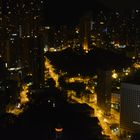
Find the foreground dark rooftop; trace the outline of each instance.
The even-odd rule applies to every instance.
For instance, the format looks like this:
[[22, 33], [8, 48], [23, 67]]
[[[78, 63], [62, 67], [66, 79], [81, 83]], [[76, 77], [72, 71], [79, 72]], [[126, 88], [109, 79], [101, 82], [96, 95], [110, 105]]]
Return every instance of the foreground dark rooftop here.
[[[1, 124], [0, 129], [1, 133], [1, 137], [7, 140], [7, 139], [24, 140], [24, 139], [29, 140], [46, 140], [44, 139], [54, 140], [55, 134], [55, 128], [58, 124], [59, 122], [63, 128], [63, 135], [62, 139], [69, 140], [78, 140], [76, 139], [85, 140], [89, 140], [95, 138], [96, 140], [100, 139], [101, 136], [102, 138], [101, 132], [101, 128], [98, 124], [98, 122], [96, 118], [92, 118], [88, 116], [87, 112], [89, 107], [75, 103], [74, 106], [65, 101], [65, 97], [61, 96], [58, 90], [51, 89], [53, 90], [47, 90], [37, 96], [35, 101], [32, 103], [30, 103], [26, 111], [18, 117], [13, 116], [15, 115], [6, 114], [2, 116], [4, 117], [1, 116], [0, 120]], [[52, 105], [55, 101], [56, 107], [53, 107]], [[75, 110], [79, 107], [81, 111]], [[87, 110], [86, 112], [82, 110]]]

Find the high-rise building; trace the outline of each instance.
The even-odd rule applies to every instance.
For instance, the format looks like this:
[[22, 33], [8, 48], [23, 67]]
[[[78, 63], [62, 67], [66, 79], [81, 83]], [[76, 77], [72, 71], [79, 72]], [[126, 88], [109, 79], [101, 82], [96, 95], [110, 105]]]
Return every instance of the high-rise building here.
[[33, 80], [33, 84], [35, 88], [39, 88], [43, 86], [44, 82], [44, 56], [43, 41], [42, 42], [41, 38], [37, 37], [39, 38], [33, 38], [29, 41], [31, 41], [30, 58], [30, 65], [31, 65], [30, 69], [32, 73]]
[[4, 51], [3, 48], [3, 41], [2, 43], [3, 37], [3, 21], [2, 8], [2, 0], [0, 0], [0, 49], [1, 47], [0, 52], [0, 57], [1, 57]]
[[0, 30], [2, 27], [2, 1], [0, 1]]
[[[4, 0], [6, 1], [1, 0], [0, 10], [0, 26], [3, 25], [2, 29], [5, 31], [5, 32], [1, 35], [6, 37], [6, 42], [8, 41], [9, 43], [8, 47], [14, 44], [16, 46], [11, 48], [16, 48], [17, 51], [19, 51], [15, 54], [19, 54], [20, 48], [21, 48], [19, 38], [23, 39], [24, 38], [36, 37], [39, 36], [39, 31], [41, 23], [41, 12], [44, 2], [43, 0], [39, 1], [40, 0], [28, 0], [30, 1], [23, 0], [17, 1], [19, 0], [14, 1], [8, 0]], [[16, 62], [18, 58], [19, 59], [20, 56], [17, 57]], [[7, 43], [5, 43], [5, 48], [7, 44]]]
[[112, 76], [111, 78], [112, 73], [111, 70], [98, 70], [98, 77], [97, 92], [97, 104], [103, 111], [106, 115], [110, 115], [111, 107], [111, 96], [112, 80]]
[[121, 99], [120, 116], [120, 126], [122, 134], [129, 132], [130, 133], [139, 133], [140, 131], [140, 83], [136, 83], [136, 82], [133, 81], [129, 82], [125, 82], [121, 84]]
[[[8, 68], [13, 67], [22, 67], [24, 70], [26, 66], [26, 71], [24, 75], [28, 74], [29, 73], [33, 75], [33, 83], [36, 83], [37, 80], [39, 85], [43, 82], [39, 83], [41, 81], [35, 78], [37, 78], [37, 77], [41, 78], [44, 76], [39, 76], [37, 75], [41, 72], [40, 71], [38, 67], [43, 68], [44, 63], [43, 62], [44, 58], [42, 54], [43, 52], [43, 45], [37, 42], [41, 42], [41, 37], [40, 39], [41, 34], [40, 32], [41, 26], [41, 22], [42, 18], [41, 13], [44, 5], [44, 1], [42, 0], [14, 0], [16, 1], [8, 0], [1, 0], [0, 3], [0, 27], [2, 26], [3, 33], [2, 35], [4, 38], [2, 44], [0, 44], [3, 47], [2, 56], [7, 63]], [[2, 23], [1, 21], [2, 18]]]
[[91, 26], [92, 16], [91, 12], [86, 13], [81, 19], [80, 22], [80, 42], [82, 47], [85, 52], [88, 52], [90, 50], [91, 44], [90, 37], [91, 39]]

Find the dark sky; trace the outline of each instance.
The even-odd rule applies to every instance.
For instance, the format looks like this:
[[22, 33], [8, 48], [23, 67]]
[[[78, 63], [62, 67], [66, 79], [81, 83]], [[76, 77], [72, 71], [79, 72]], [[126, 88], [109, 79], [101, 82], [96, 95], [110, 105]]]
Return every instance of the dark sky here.
[[77, 21], [80, 16], [86, 11], [90, 10], [91, 9], [95, 9], [95, 10], [102, 6], [103, 5], [99, 4], [96, 0], [48, 0], [48, 3], [46, 4], [45, 13], [46, 23], [61, 24], [61, 23], [63, 24], [67, 23], [65, 24], [71, 23], [75, 23], [75, 21]]
[[140, 5], [138, 5], [138, 0], [132, 0], [134, 1], [126, 0], [48, 0], [46, 5], [44, 9], [44, 14], [45, 20], [47, 24], [54, 24], [52, 25], [59, 24], [68, 24], [77, 23], [79, 18], [85, 11], [92, 10], [94, 15], [96, 15], [100, 8], [101, 9], [129, 9], [136, 8]]
[[124, 9], [139, 9], [140, 8], [140, 4], [139, 0], [99, 0], [100, 2], [108, 7], [112, 8], [113, 10], [113, 8]]

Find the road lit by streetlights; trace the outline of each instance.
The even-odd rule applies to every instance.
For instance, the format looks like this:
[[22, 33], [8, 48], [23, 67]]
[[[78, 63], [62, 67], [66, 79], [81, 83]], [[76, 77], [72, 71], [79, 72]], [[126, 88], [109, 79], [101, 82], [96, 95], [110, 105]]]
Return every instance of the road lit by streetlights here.
[[[56, 85], [54, 86], [59, 87], [59, 81], [58, 83], [59, 75], [55, 73], [55, 70], [51, 64], [48, 58], [46, 58], [45, 63], [46, 71], [47, 69], [50, 75], [54, 80], [56, 84]], [[45, 78], [46, 80], [46, 77]]]
[[29, 86], [25, 85], [24, 84], [23, 89], [20, 93], [20, 102], [21, 104], [25, 104], [30, 101], [29, 100], [27, 93], [30, 91], [28, 91], [28, 87]]
[[24, 110], [23, 104], [24, 105], [29, 102], [29, 99], [27, 93], [29, 92], [28, 89], [29, 87], [27, 85], [23, 85], [22, 87], [22, 91], [20, 93], [20, 97], [19, 95], [20, 102], [15, 105], [13, 105], [7, 106], [6, 111], [8, 113], [13, 114], [17, 116], [23, 112]]
[[[102, 128], [103, 129], [102, 134], [104, 134], [110, 136], [111, 140], [119, 140], [119, 138], [115, 135], [113, 134], [111, 130], [109, 124], [108, 126], [107, 122], [111, 122], [106, 118], [104, 116], [102, 110], [98, 107], [96, 103], [89, 103], [80, 99], [81, 98], [78, 98], [72, 95], [71, 98], [72, 99], [81, 104], [84, 103], [88, 104], [88, 105], [94, 109], [94, 116], [98, 118], [100, 123], [99, 124]], [[91, 116], [93, 116], [92, 113]]]
[[[73, 100], [81, 104], [85, 103], [87, 104], [94, 109], [94, 117], [97, 117], [99, 120], [100, 124], [99, 124], [102, 128], [103, 129], [102, 133], [106, 135], [111, 136], [109, 137], [113, 140], [118, 140], [118, 137], [112, 133], [111, 128], [110, 130], [110, 125], [108, 125], [111, 121], [112, 124], [114, 120], [108, 121], [107, 117], [106, 119], [103, 114], [104, 114], [97, 105], [97, 97], [95, 94], [94, 99], [94, 103], [90, 103], [85, 100], [81, 100], [81, 99], [76, 97], [74, 94], [77, 94], [72, 91], [68, 91], [68, 96]], [[50, 76], [51, 77], [53, 78], [56, 84], [56, 87], [59, 87], [59, 83], [58, 78], [59, 80], [59, 75], [56, 73], [54, 68], [52, 64], [51, 64], [49, 59], [47, 57], [45, 63], [46, 70]], [[86, 80], [80, 77], [71, 77], [73, 78], [66, 79], [66, 82], [72, 83], [76, 81], [88, 83], [89, 79], [88, 77]], [[88, 87], [87, 85], [87, 89], [91, 89]], [[90, 115], [93, 116], [93, 114]], [[108, 123], [106, 122], [110, 122]], [[47, 80], [47, 77], [46, 78]]]

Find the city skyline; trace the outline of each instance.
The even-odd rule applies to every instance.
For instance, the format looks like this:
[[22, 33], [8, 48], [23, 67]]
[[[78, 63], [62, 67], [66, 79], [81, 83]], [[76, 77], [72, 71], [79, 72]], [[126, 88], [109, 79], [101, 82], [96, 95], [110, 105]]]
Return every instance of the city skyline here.
[[[7, 0], [5, 1], [1, 0], [0, 3], [0, 90], [0, 129], [6, 140], [10, 137], [12, 138], [19, 135], [21, 139], [36, 139], [42, 140], [46, 139], [53, 140], [78, 140], [89, 140], [93, 139], [100, 140], [135, 140], [136, 132], [140, 133], [140, 119], [136, 117], [139, 116], [140, 100], [136, 99], [140, 97], [140, 82], [134, 79], [137, 72], [139, 76], [140, 66], [140, 10], [129, 7], [130, 2], [126, 7], [126, 1], [121, 2], [117, 1], [111, 4], [111, 1], [94, 1], [89, 0], [85, 1], [58, 1], [50, 0], [46, 1], [42, 0], [24, 0], [18, 1]], [[131, 104], [138, 107], [131, 108], [135, 114], [130, 120], [131, 114], [129, 110]], [[135, 80], [130, 82], [131, 86], [127, 85], [128, 78]], [[117, 10], [114, 6], [122, 5]], [[134, 82], [138, 82], [136, 86]]]

